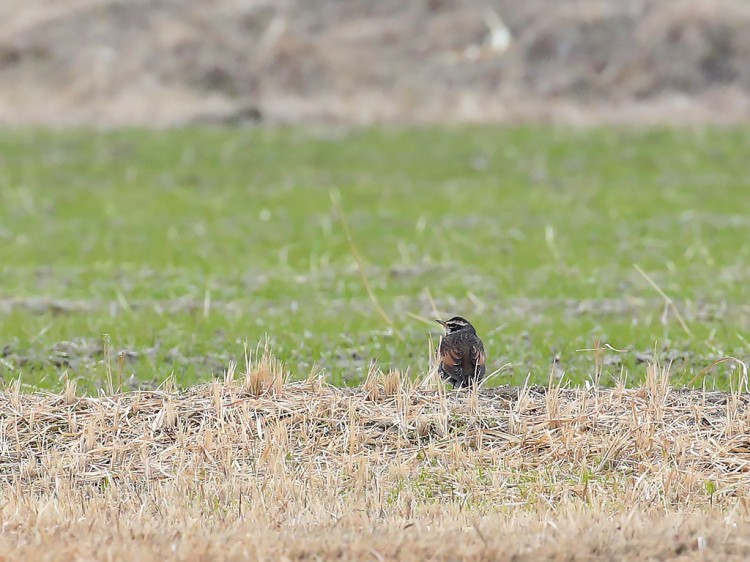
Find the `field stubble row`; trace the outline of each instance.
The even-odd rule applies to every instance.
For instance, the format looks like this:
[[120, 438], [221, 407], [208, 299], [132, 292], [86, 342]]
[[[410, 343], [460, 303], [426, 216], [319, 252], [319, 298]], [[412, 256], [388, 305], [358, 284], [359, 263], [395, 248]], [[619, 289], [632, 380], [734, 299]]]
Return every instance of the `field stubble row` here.
[[242, 370], [230, 364], [223, 380], [178, 391], [169, 381], [159, 390], [77, 396], [74, 381], [61, 393], [25, 394], [13, 383], [0, 394], [1, 555], [29, 559], [84, 559], [118, 557], [193, 559], [467, 559], [524, 560], [573, 554], [579, 559], [617, 558], [638, 560], [718, 556], [741, 559], [750, 552], [740, 535], [747, 526], [750, 449], [750, 416], [747, 393], [672, 389], [668, 369], [650, 364], [643, 385], [636, 388], [503, 387], [455, 392], [441, 387], [432, 371], [415, 379], [399, 371], [381, 372], [374, 367], [360, 388], [330, 387], [315, 371], [304, 381], [290, 382], [285, 367], [266, 350], [248, 357]]

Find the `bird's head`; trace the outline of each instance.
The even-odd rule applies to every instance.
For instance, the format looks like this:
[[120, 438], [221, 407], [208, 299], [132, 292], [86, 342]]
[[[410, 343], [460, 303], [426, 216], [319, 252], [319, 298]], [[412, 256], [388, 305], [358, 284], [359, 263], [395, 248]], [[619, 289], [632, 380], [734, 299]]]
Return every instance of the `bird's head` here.
[[456, 332], [463, 330], [475, 331], [474, 327], [466, 319], [456, 316], [446, 321], [440, 320], [435, 320], [439, 323], [445, 328], [448, 334]]

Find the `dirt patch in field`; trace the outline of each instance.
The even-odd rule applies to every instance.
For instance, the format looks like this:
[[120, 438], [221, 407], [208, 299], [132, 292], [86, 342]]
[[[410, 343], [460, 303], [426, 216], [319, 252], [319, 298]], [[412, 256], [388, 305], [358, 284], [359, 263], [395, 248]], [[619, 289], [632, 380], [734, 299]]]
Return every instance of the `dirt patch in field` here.
[[386, 122], [409, 123], [552, 121], [579, 124], [602, 123], [731, 123], [750, 120], [750, 7], [741, 0], [565, 0], [497, 0], [418, 0], [405, 4], [396, 0], [324, 0], [313, 5], [304, 0], [219, 0], [215, 2], [132, 0], [60, 0], [52, 6], [45, 0], [11, 0], [0, 5], [0, 122], [8, 124], [172, 125], [199, 122], [222, 123], [291, 122], [360, 123]]

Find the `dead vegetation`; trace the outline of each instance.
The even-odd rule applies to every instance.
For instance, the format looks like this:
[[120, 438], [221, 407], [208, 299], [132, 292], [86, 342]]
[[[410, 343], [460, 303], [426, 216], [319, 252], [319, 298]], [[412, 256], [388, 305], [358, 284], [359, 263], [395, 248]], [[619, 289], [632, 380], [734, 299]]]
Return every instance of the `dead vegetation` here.
[[734, 123], [750, 116], [750, 43], [746, 30], [750, 24], [750, 10], [742, 0], [528, 0], [415, 0], [407, 6], [396, 0], [362, 0], [307, 2], [303, 0], [219, 0], [213, 3], [164, 1], [60, 0], [51, 10], [46, 0], [11, 0], [0, 6], [0, 122], [14, 124], [170, 125], [183, 123], [323, 122], [365, 123], [388, 122], [542, 121], [639, 123], [704, 121]]
[[362, 388], [330, 388], [314, 371], [306, 381], [288, 382], [283, 366], [266, 351], [249, 355], [241, 370], [231, 365], [223, 380], [177, 392], [169, 380], [161, 389], [80, 398], [72, 381], [62, 394], [23, 394], [15, 383], [0, 394], [0, 556], [23, 559], [227, 559], [419, 559], [528, 560], [575, 554], [577, 559], [700, 559], [707, 555], [744, 560], [750, 552], [746, 539], [750, 457], [750, 414], [746, 392], [722, 393], [671, 389], [667, 370], [650, 365], [644, 386], [630, 389], [507, 388], [454, 392], [435, 385], [433, 375], [415, 380], [400, 372], [381, 373], [374, 366]]

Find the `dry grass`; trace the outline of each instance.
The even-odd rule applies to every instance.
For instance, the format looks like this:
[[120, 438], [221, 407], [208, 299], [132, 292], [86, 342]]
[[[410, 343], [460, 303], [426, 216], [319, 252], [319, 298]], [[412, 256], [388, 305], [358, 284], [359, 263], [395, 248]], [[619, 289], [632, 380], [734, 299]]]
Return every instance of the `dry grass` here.
[[[750, 11], [743, 0], [565, 0], [528, 0], [521, 5], [515, 0], [417, 0], [406, 7], [398, 0], [323, 1], [313, 6], [304, 0], [125, 2], [114, 0], [57, 0], [6, 0], [0, 3], [0, 122], [14, 126], [166, 126], [193, 123], [251, 123], [260, 118], [268, 122], [364, 124], [383, 123], [549, 122], [576, 124], [747, 124], [750, 104], [750, 43], [747, 39]], [[513, 36], [508, 49], [488, 49], [492, 23], [500, 15]]]
[[230, 367], [223, 381], [179, 391], [132, 392], [94, 398], [76, 397], [72, 384], [63, 394], [23, 394], [15, 384], [0, 394], [0, 557], [28, 560], [157, 559], [205, 560], [240, 559], [454, 560], [623, 559], [746, 559], [750, 552], [747, 536], [750, 447], [748, 394], [671, 390], [666, 370], [651, 366], [643, 388], [577, 391], [555, 387], [446, 392], [430, 377], [417, 382], [402, 373], [372, 371], [361, 389], [330, 388], [315, 373], [303, 382], [288, 383], [283, 367], [266, 351], [256, 359], [249, 358], [240, 377]]

